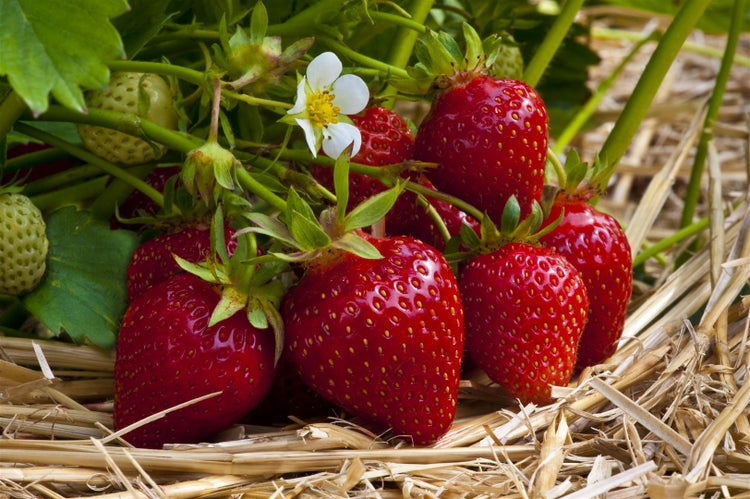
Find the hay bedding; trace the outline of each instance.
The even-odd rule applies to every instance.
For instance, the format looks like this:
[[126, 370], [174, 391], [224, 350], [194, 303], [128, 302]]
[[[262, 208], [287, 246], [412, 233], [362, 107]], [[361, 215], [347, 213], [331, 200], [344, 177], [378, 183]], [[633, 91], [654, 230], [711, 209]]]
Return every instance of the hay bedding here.
[[[749, 300], [741, 294], [750, 274], [750, 220], [746, 199], [748, 126], [746, 122], [749, 67], [737, 64], [715, 132], [701, 214], [711, 218], [703, 237], [714, 237], [684, 265], [671, 273], [669, 255], [646, 262], [650, 283], [637, 281], [622, 346], [608, 363], [586, 370], [574, 386], [557, 388], [558, 402], [546, 407], [523, 406], [503, 398], [481, 373], [468, 373], [462, 383], [458, 417], [452, 430], [431, 448], [414, 448], [390, 435], [375, 435], [347, 420], [293, 421], [285, 428], [235, 427], [215, 443], [146, 450], [118, 445], [119, 435], [111, 432], [112, 353], [83, 346], [0, 337], [0, 497], [364, 497], [682, 497], [750, 497], [750, 439], [748, 366]], [[680, 193], [691, 163], [692, 148], [700, 131], [702, 104], [711, 90], [719, 60], [687, 50], [679, 58], [601, 206], [621, 217], [636, 248], [673, 232], [680, 208]], [[595, 118], [601, 123], [575, 139], [583, 158], [593, 157], [630, 90], [650, 48], [648, 44], [610, 89]], [[631, 47], [631, 43], [599, 37], [593, 41], [604, 62], [592, 75], [593, 87]], [[691, 43], [721, 49], [722, 39], [696, 34]], [[646, 20], [630, 17], [625, 28], [635, 33], [648, 27]], [[593, 12], [602, 26], [612, 27], [612, 11]], [[744, 41], [739, 52], [748, 56], [750, 46]]]

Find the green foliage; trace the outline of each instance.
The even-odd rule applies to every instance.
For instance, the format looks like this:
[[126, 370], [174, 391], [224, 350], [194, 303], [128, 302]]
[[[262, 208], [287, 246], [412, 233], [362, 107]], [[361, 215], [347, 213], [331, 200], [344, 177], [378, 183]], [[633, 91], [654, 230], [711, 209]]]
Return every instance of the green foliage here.
[[126, 286], [126, 270], [130, 257], [138, 242], [135, 232], [120, 230], [111, 230], [107, 222], [94, 219], [90, 214], [68, 206], [53, 213], [46, 219], [48, 236], [50, 243], [46, 274], [39, 286], [24, 298], [24, 303], [30, 312], [55, 333], [65, 332], [76, 342], [89, 341], [99, 346], [110, 348], [114, 345], [121, 317], [127, 305]]
[[109, 19], [125, 12], [128, 4], [123, 0], [85, 0], [69, 1], [47, 0], [6, 0], [0, 3], [0, 18], [3, 22], [3, 28], [0, 34], [0, 75], [6, 75], [15, 90], [35, 113], [44, 112], [48, 106], [49, 92], [64, 105], [82, 111], [85, 106], [82, 88], [100, 88], [107, 84], [109, 73], [106, 62], [124, 55], [121, 38]]

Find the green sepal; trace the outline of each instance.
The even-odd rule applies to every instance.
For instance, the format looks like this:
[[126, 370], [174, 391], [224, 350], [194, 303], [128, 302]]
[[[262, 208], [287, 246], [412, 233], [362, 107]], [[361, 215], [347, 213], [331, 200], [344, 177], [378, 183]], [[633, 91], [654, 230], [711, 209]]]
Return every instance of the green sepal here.
[[342, 152], [336, 160], [334, 164], [333, 175], [334, 192], [336, 197], [336, 206], [337, 222], [343, 224], [346, 214], [349, 198], [349, 172], [350, 160], [352, 149], [351, 143]]
[[316, 220], [310, 220], [306, 215], [295, 210], [289, 213], [289, 217], [288, 224], [290, 232], [298, 247], [304, 250], [312, 250], [324, 247], [331, 243], [331, 239]]
[[343, 250], [365, 259], [380, 259], [384, 257], [375, 246], [359, 235], [353, 232], [348, 232], [332, 242], [332, 247]]
[[219, 302], [214, 309], [209, 319], [208, 326], [210, 327], [218, 323], [231, 317], [241, 310], [245, 309], [248, 304], [248, 295], [231, 286], [227, 286], [223, 288]]
[[[267, 329], [269, 325], [274, 335], [275, 344], [274, 351], [274, 365], [277, 365], [284, 349], [284, 322], [277, 305], [270, 301], [265, 299], [253, 299], [247, 310], [248, 317], [248, 322], [258, 329]], [[258, 327], [262, 323], [267, 325], [263, 328]]]
[[480, 65], [484, 63], [485, 55], [484, 45], [481, 38], [473, 27], [467, 23], [463, 22], [462, 25], [462, 31], [464, 36], [464, 40], [466, 45], [464, 59], [465, 57], [465, 63], [470, 67], [475, 67], [474, 64]]
[[266, 34], [268, 25], [268, 16], [267, 11], [262, 1], [258, 1], [252, 11], [250, 19], [250, 24], [249, 41], [254, 44], [258, 44], [262, 43]]
[[566, 175], [565, 185], [561, 187], [567, 190], [570, 189], [574, 192], [582, 183], [590, 170], [587, 163], [581, 161], [579, 154], [574, 148], [568, 152], [565, 160], [564, 167]]
[[297, 243], [286, 225], [277, 219], [259, 212], [251, 212], [246, 215], [246, 218], [255, 225], [241, 230], [246, 230], [258, 234], [262, 234], [273, 238], [282, 243], [291, 247], [299, 249]]
[[372, 225], [381, 220], [393, 207], [404, 188], [407, 182], [399, 182], [397, 185], [368, 198], [350, 211], [346, 216], [344, 220], [344, 231], [349, 231]]
[[515, 231], [519, 223], [521, 215], [521, 210], [519, 202], [515, 196], [511, 196], [505, 204], [501, 217], [500, 232], [505, 235], [509, 235]]
[[294, 247], [307, 251], [326, 246], [330, 243], [330, 238], [321, 225], [316, 216], [313, 210], [308, 203], [304, 201], [295, 189], [290, 188], [286, 203], [287, 207], [284, 216], [291, 238], [295, 241]]
[[180, 268], [198, 277], [207, 282], [218, 284], [230, 284], [229, 280], [226, 275], [217, 272], [213, 264], [209, 261], [202, 263], [193, 263], [173, 253], [173, 257]]
[[[460, 245], [470, 249], [478, 248], [481, 243], [480, 237], [475, 230], [466, 224], [462, 224], [459, 230]], [[453, 237], [446, 245], [446, 253], [450, 251], [455, 253], [459, 248], [459, 244], [454, 240], [457, 238]], [[486, 217], [488, 221], [490, 219]]]

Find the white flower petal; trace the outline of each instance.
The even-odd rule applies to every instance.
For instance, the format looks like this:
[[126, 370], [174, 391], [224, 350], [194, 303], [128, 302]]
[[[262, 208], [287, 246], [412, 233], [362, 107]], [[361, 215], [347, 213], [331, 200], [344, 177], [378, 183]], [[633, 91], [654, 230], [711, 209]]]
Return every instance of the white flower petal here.
[[361, 146], [361, 134], [359, 130], [356, 126], [346, 123], [337, 123], [329, 125], [324, 129], [322, 145], [323, 151], [326, 155], [334, 159], [338, 158], [343, 151], [349, 144], [353, 144], [352, 156], [356, 155]]
[[307, 83], [306, 78], [303, 77], [297, 87], [297, 97], [295, 103], [293, 107], [287, 111], [287, 114], [297, 114], [301, 113], [306, 110], [307, 98], [306, 87]]
[[340, 76], [342, 69], [342, 64], [338, 57], [333, 52], [324, 52], [313, 59], [308, 66], [306, 73], [310, 86], [314, 91], [323, 88], [327, 87], [333, 83]]
[[297, 124], [303, 129], [305, 136], [306, 141], [309, 148], [313, 156], [313, 157], [317, 157], [317, 153], [319, 148], [320, 148], [320, 144], [314, 128], [309, 120], [303, 119], [296, 119]]
[[339, 107], [341, 114], [350, 115], [355, 114], [363, 110], [369, 101], [369, 90], [366, 84], [359, 76], [348, 74], [340, 77], [333, 83], [334, 105]]

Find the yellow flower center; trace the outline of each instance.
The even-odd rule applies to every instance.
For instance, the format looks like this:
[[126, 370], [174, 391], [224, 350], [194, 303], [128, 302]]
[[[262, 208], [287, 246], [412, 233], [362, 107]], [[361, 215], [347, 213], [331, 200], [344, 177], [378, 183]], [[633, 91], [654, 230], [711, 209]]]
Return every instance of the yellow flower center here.
[[327, 90], [318, 90], [307, 97], [307, 110], [308, 118], [314, 127], [321, 128], [327, 125], [338, 123], [337, 117], [340, 111], [338, 106], [333, 105], [333, 100], [335, 96]]

